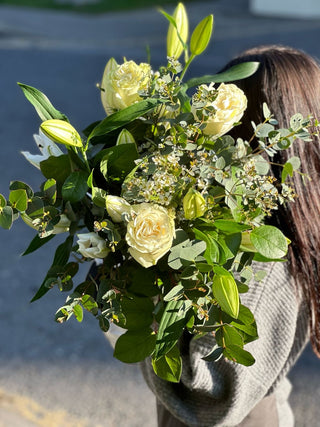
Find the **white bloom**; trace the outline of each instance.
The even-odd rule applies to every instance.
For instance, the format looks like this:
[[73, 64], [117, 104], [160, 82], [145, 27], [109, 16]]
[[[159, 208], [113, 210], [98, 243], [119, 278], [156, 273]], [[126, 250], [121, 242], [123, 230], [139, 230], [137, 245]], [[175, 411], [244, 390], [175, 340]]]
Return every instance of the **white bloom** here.
[[107, 195], [105, 199], [106, 207], [108, 213], [112, 220], [117, 223], [122, 222], [123, 220], [122, 214], [129, 213], [131, 209], [131, 207], [129, 203], [124, 199], [120, 197], [111, 195]]
[[40, 129], [39, 134], [35, 134], [34, 137], [36, 143], [41, 153], [42, 154], [34, 155], [29, 152], [23, 151], [21, 152], [24, 156], [31, 164], [40, 169], [40, 162], [45, 160], [52, 156], [57, 157], [63, 154], [59, 147], [45, 135], [43, 133]]
[[84, 257], [91, 258], [105, 258], [111, 250], [106, 246], [106, 241], [97, 234], [98, 233], [90, 232], [89, 233], [77, 234], [78, 240], [77, 242], [79, 247], [78, 250]]
[[101, 85], [101, 99], [105, 110], [107, 114], [111, 114], [116, 110], [121, 110], [137, 102], [143, 100], [137, 92], [147, 88], [151, 77], [151, 68], [149, 64], [143, 63], [139, 65], [132, 61], [127, 61], [120, 65], [117, 64], [115, 60], [112, 57], [107, 64], [104, 73]]
[[159, 205], [146, 203], [142, 203], [132, 207], [133, 211], [132, 218], [128, 223], [127, 228], [126, 240], [129, 246], [129, 252], [134, 259], [146, 268], [156, 264], [163, 255], [168, 252], [172, 245], [172, 241], [175, 235], [175, 228], [173, 216], [169, 213], [167, 209]]
[[[222, 83], [218, 89], [218, 94], [214, 101], [207, 104], [207, 107], [212, 106], [216, 111], [210, 115], [206, 122], [206, 126], [203, 133], [217, 138], [227, 133], [233, 127], [236, 122], [240, 121], [247, 106], [247, 99], [243, 91], [234, 84], [226, 84]], [[208, 86], [204, 85], [205, 89], [209, 91], [212, 90], [212, 85]], [[194, 109], [193, 111], [195, 115]]]

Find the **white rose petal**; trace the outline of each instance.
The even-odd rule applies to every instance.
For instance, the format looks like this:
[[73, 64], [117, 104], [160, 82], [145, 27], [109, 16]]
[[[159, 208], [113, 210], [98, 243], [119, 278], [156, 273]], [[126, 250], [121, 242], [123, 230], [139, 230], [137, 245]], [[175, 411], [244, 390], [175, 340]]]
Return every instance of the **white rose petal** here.
[[113, 60], [110, 66], [107, 66], [102, 80], [102, 88], [101, 97], [104, 108], [107, 114], [111, 114], [115, 111], [123, 109], [141, 100], [142, 99], [138, 93], [138, 92], [147, 88], [151, 77], [151, 68], [149, 64], [143, 63], [139, 65], [132, 61], [127, 61], [120, 65], [119, 65]]
[[126, 240], [129, 246], [129, 252], [133, 258], [143, 266], [147, 268], [156, 264], [159, 259], [168, 252], [172, 245], [172, 241], [175, 235], [175, 229], [173, 217], [166, 208], [155, 204], [143, 203], [142, 204], [133, 206], [132, 208], [134, 212], [132, 219], [128, 222], [127, 229]]
[[233, 127], [234, 123], [240, 121], [247, 106], [247, 99], [243, 91], [234, 84], [226, 84], [222, 83], [219, 87], [218, 91], [218, 95], [212, 105], [216, 109], [216, 113], [207, 121], [207, 125], [204, 130], [205, 134], [217, 137], [224, 135]]
[[[206, 107], [213, 107], [215, 110], [206, 122], [206, 126], [203, 130], [204, 134], [212, 136], [215, 139], [227, 133], [233, 127], [236, 122], [240, 121], [247, 106], [247, 99], [243, 91], [234, 84], [226, 84], [222, 83], [218, 89], [218, 94], [214, 101], [206, 105]], [[213, 88], [213, 84], [203, 86], [209, 93]], [[192, 111], [197, 121], [196, 110], [193, 106]]]

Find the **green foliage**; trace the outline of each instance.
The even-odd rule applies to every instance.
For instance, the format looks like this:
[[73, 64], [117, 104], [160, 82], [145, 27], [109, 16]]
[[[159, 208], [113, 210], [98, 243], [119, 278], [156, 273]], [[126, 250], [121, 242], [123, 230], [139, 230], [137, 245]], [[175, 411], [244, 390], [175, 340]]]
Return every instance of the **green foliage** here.
[[154, 349], [156, 338], [156, 334], [149, 328], [137, 331], [133, 331], [129, 330], [124, 334], [119, 337], [116, 343], [114, 353], [114, 357], [123, 362], [128, 363], [135, 363], [139, 362], [143, 360], [147, 357], [151, 355]]
[[[260, 65], [254, 62], [239, 64], [222, 73], [193, 78], [185, 83], [184, 76], [194, 58], [205, 50], [212, 36], [213, 16], [209, 15], [197, 25], [188, 44], [187, 17], [184, 13], [184, 7], [181, 3], [173, 17], [164, 12], [170, 23], [168, 64], [154, 71], [146, 65], [127, 60], [120, 65], [113, 59], [109, 60], [103, 74], [100, 90], [106, 117], [85, 127], [82, 137], [68, 122], [66, 116], [58, 111], [41, 91], [30, 86], [19, 84], [43, 122], [41, 128], [51, 140], [62, 144], [62, 150], [39, 135], [36, 141], [41, 154], [40, 170], [44, 178], [36, 192], [22, 181], [11, 181], [8, 198], [0, 194], [0, 226], [8, 230], [19, 217], [37, 233], [28, 246], [23, 255], [39, 250], [58, 233], [66, 233], [66, 239], [56, 248], [53, 261], [32, 301], [38, 300], [54, 287], [67, 294], [65, 304], [56, 311], [55, 320], [61, 323], [73, 318], [82, 323], [88, 313], [95, 318], [101, 330], [108, 333], [110, 325], [121, 328], [122, 333], [116, 342], [114, 357], [126, 363], [137, 363], [151, 356], [154, 372], [165, 381], [179, 382], [182, 370], [182, 360], [179, 348], [185, 334], [192, 334], [196, 340], [206, 334], [214, 334], [213, 347], [203, 359], [211, 363], [223, 357], [246, 366], [254, 364], [254, 357], [243, 347], [258, 337], [254, 314], [241, 303], [242, 295], [258, 282], [263, 287], [264, 272], [256, 272], [252, 262], [284, 262], [289, 242], [279, 229], [265, 224], [265, 220], [279, 205], [293, 201], [295, 194], [289, 183], [294, 173], [299, 173], [300, 159], [292, 156], [282, 167], [281, 182], [276, 181], [270, 169], [275, 154], [292, 146], [296, 140], [310, 141], [311, 119], [297, 114], [291, 118], [289, 129], [277, 129], [278, 124], [267, 105], [263, 105], [264, 123], [253, 123], [253, 134], [251, 140], [235, 139], [227, 134], [241, 119], [241, 113], [227, 110], [246, 98], [231, 85], [214, 85], [235, 81], [252, 75]], [[92, 263], [86, 279], [77, 284], [79, 264]], [[218, 110], [229, 119], [237, 113], [237, 122], [229, 124], [216, 119]], [[230, 102], [218, 103], [220, 93], [231, 98]], [[252, 138], [256, 140], [256, 149], [250, 146]], [[184, 63], [177, 60], [184, 51]]]
[[53, 106], [47, 97], [42, 92], [35, 88], [25, 84], [18, 83], [24, 94], [28, 100], [35, 108], [38, 114], [42, 121], [53, 119], [67, 120], [67, 117], [56, 109]]
[[158, 359], [152, 359], [153, 368], [157, 376], [167, 381], [177, 383], [180, 381], [182, 370], [182, 358], [181, 360], [179, 349], [175, 346], [167, 353], [163, 356]]

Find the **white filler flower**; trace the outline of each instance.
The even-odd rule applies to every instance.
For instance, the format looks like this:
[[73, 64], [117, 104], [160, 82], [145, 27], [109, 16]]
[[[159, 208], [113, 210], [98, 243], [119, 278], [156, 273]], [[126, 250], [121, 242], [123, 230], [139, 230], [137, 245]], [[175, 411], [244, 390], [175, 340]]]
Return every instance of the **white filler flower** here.
[[57, 157], [64, 154], [56, 144], [39, 130], [39, 134], [33, 134], [36, 143], [41, 153], [42, 154], [36, 154], [34, 155], [29, 152], [23, 151], [21, 152], [28, 161], [34, 166], [40, 170], [40, 162], [45, 160], [52, 156]]

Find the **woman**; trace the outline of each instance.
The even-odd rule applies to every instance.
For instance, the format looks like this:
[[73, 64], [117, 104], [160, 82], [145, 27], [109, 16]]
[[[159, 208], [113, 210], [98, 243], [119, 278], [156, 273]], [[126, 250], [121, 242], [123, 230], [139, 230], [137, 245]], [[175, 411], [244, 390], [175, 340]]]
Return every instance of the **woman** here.
[[[157, 397], [159, 427], [172, 427], [195, 426], [290, 427], [294, 425], [293, 415], [287, 400], [290, 392], [290, 384], [286, 377], [310, 338], [315, 353], [320, 357], [320, 286], [319, 282], [320, 264], [320, 186], [318, 182], [320, 171], [320, 150], [318, 138], [314, 136], [312, 142], [295, 142], [289, 150], [279, 152], [272, 162], [281, 164], [294, 155], [300, 156], [302, 164], [302, 172], [312, 179], [304, 184], [301, 175], [295, 174], [292, 179], [299, 196], [295, 202], [285, 206], [281, 206], [272, 219], [273, 223], [282, 229], [291, 242], [287, 263], [276, 263], [265, 265], [267, 273], [263, 283], [250, 287], [249, 293], [242, 295], [242, 300], [254, 313], [259, 329], [259, 339], [246, 347], [255, 357], [256, 363], [248, 368], [222, 359], [212, 364], [201, 360], [213, 344], [210, 336], [194, 341], [187, 336], [182, 343], [183, 373], [179, 384], [166, 383], [154, 375], [147, 362], [142, 367], [146, 381]], [[228, 64], [225, 69], [242, 62], [253, 61], [261, 62], [258, 71], [251, 77], [235, 83], [244, 91], [248, 99], [248, 108], [242, 122], [234, 131], [234, 136], [249, 140], [253, 133], [251, 122], [259, 123], [263, 121], [262, 105], [265, 101], [281, 127], [287, 127], [290, 118], [295, 112], [320, 118], [320, 69], [314, 60], [302, 52], [289, 48], [274, 46], [268, 46], [248, 50]], [[279, 172], [275, 165], [274, 170], [276, 176]]]

